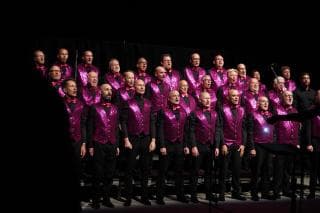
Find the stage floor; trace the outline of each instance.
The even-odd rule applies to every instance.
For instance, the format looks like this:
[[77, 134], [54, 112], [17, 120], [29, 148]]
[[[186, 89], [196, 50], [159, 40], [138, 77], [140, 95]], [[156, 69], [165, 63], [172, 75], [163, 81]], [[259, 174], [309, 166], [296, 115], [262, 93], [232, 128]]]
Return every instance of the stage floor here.
[[298, 196], [296, 199], [296, 209], [292, 208], [293, 204], [291, 198], [281, 196], [281, 199], [273, 201], [262, 199], [259, 201], [252, 201], [249, 192], [242, 193], [247, 197], [246, 201], [233, 200], [230, 193], [226, 193], [226, 201], [222, 202], [214, 203], [210, 206], [209, 203], [205, 198], [205, 194], [199, 192], [198, 196], [200, 203], [196, 204], [190, 203], [186, 204], [176, 201], [175, 196], [169, 196], [164, 199], [167, 205], [160, 205], [156, 204], [155, 200], [151, 200], [152, 206], [146, 206], [139, 202], [138, 199], [133, 199], [130, 207], [123, 207], [123, 201], [117, 200], [112, 198], [111, 200], [115, 207], [114, 209], [102, 206], [98, 211], [91, 208], [89, 203], [85, 202], [82, 203], [83, 212], [141, 212], [166, 213], [175, 212], [173, 213], [181, 212], [185, 213], [190, 212], [214, 212], [218, 213], [223, 212], [229, 213], [234, 212], [244, 212], [248, 213], [252, 212], [259, 213], [272, 213], [279, 212], [283, 213], [290, 212], [303, 212], [307, 213], [312, 212], [320, 212], [320, 193], [317, 192], [315, 200], [305, 200], [309, 190], [305, 190], [304, 198], [302, 199]]

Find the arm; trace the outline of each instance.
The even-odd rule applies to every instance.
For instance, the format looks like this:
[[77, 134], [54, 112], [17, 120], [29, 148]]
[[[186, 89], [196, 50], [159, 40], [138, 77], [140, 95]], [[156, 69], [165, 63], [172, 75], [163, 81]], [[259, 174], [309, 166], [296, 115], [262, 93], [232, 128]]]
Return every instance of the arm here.
[[158, 140], [159, 148], [163, 148], [165, 147], [164, 138], [163, 122], [164, 121], [163, 116], [164, 116], [163, 111], [164, 110], [160, 110], [158, 113], [158, 117], [157, 121], [158, 125]]
[[80, 122], [81, 132], [81, 143], [84, 144], [86, 143], [87, 139], [87, 129], [86, 124], [88, 115], [86, 114], [88, 114], [88, 110], [87, 108], [83, 108], [83, 110], [81, 114], [81, 122], [80, 120], [81, 124]]
[[253, 117], [251, 113], [249, 116], [248, 114], [246, 121], [247, 119], [247, 148], [250, 150], [255, 149], [254, 145], [253, 136], [253, 130], [254, 126]]
[[192, 112], [190, 115], [190, 126], [189, 130], [190, 136], [189, 144], [191, 148], [196, 146], [195, 135], [195, 129], [196, 121], [194, 113]]
[[121, 112], [119, 118], [120, 116], [120, 120], [121, 128], [123, 132], [123, 136], [124, 138], [128, 138], [127, 122], [128, 120], [129, 107], [127, 103], [125, 105], [120, 111]]
[[91, 107], [90, 107], [88, 115], [88, 132], [87, 136], [88, 142], [88, 148], [93, 148], [93, 141], [92, 136], [93, 138], [93, 132], [95, 128], [94, 126], [96, 117], [96, 110], [93, 106]]

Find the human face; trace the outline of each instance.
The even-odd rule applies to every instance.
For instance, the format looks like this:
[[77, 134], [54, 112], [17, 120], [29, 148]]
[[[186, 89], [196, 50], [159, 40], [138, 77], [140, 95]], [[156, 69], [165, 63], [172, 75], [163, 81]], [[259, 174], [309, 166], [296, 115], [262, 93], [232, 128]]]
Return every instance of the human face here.
[[180, 99], [179, 92], [175, 90], [174, 90], [170, 92], [169, 95], [169, 102], [173, 104], [178, 105], [180, 101]]
[[172, 61], [170, 56], [165, 56], [162, 58], [161, 65], [167, 70], [171, 70], [172, 68]]
[[91, 86], [96, 87], [97, 87], [98, 83], [98, 76], [97, 72], [93, 71], [92, 71], [88, 73], [88, 82]]
[[302, 86], [307, 87], [311, 86], [310, 85], [311, 79], [310, 81], [310, 76], [307, 74], [303, 75], [301, 78], [301, 82]]
[[285, 105], [291, 106], [293, 102], [293, 96], [292, 92], [288, 91], [285, 91], [283, 94], [283, 100]]
[[258, 105], [261, 110], [266, 111], [268, 110], [269, 106], [269, 102], [267, 98], [268, 97], [263, 97], [265, 96], [261, 97], [258, 99]]
[[147, 60], [144, 58], [140, 58], [137, 63], [137, 65], [136, 65], [138, 70], [144, 72], [146, 72], [147, 68], [147, 64], [148, 64]]
[[58, 60], [59, 61], [64, 64], [67, 63], [68, 57], [68, 50], [63, 48], [61, 49], [60, 49], [57, 56]]
[[188, 92], [188, 85], [187, 81], [183, 80], [181, 80], [179, 84], [179, 89], [182, 94], [187, 94]]
[[211, 79], [209, 75], [207, 75], [203, 77], [202, 81], [203, 85], [203, 88], [208, 89], [211, 87], [211, 83], [212, 83]]
[[250, 91], [255, 92], [253, 93], [258, 93], [259, 89], [259, 83], [257, 79], [253, 78], [251, 78], [250, 81], [249, 87]]
[[233, 89], [229, 90], [229, 99], [232, 105], [238, 105], [239, 103], [240, 98], [239, 97], [239, 92], [236, 90]]
[[85, 51], [82, 57], [83, 60], [85, 64], [92, 64], [93, 60], [93, 53], [90, 51]]
[[133, 87], [134, 85], [134, 74], [131, 72], [126, 72], [125, 75], [125, 82], [128, 87]]
[[136, 93], [143, 95], [145, 92], [145, 84], [143, 80], [138, 79], [138, 80], [135, 81], [135, 89]]
[[246, 77], [246, 66], [243, 64], [239, 64], [237, 67], [238, 72], [239, 76], [243, 78]]
[[290, 71], [290, 69], [288, 68], [284, 69], [282, 72], [282, 76], [287, 80], [289, 80], [291, 76]]
[[113, 74], [118, 73], [120, 72], [120, 68], [119, 61], [115, 59], [114, 59], [110, 61], [109, 64], [109, 68]]
[[204, 92], [202, 93], [201, 93], [200, 97], [200, 101], [202, 105], [203, 106], [208, 109], [209, 107], [210, 109], [211, 102], [211, 98], [209, 94], [210, 93]]
[[51, 67], [49, 71], [49, 75], [52, 80], [57, 80], [57, 81], [61, 79], [61, 71], [59, 66], [55, 66], [55, 65]]
[[259, 71], [254, 71], [253, 73], [253, 77], [257, 79], [259, 82], [260, 80], [260, 75]]
[[65, 89], [64, 87], [64, 91], [68, 96], [72, 97], [76, 97], [77, 95], [77, 89], [76, 82], [72, 80], [69, 80], [66, 84]]
[[163, 67], [159, 66], [155, 69], [155, 74], [156, 78], [162, 81], [166, 76], [166, 71]]
[[237, 82], [238, 78], [238, 74], [234, 69], [233, 71], [229, 71], [228, 74], [228, 82], [234, 84]]
[[216, 57], [215, 55], [214, 62], [215, 66], [216, 64], [216, 67], [221, 68], [224, 66], [224, 59], [221, 55], [217, 55]]
[[111, 99], [112, 95], [112, 87], [108, 84], [104, 84], [99, 88], [101, 88], [102, 96], [102, 97]]
[[36, 51], [34, 54], [34, 61], [38, 64], [39, 64], [43, 65], [45, 62], [45, 56], [43, 52], [39, 50], [40, 51]]
[[193, 55], [192, 53], [191, 60], [191, 65], [195, 67], [199, 67], [200, 65], [200, 55], [196, 53], [194, 53]]

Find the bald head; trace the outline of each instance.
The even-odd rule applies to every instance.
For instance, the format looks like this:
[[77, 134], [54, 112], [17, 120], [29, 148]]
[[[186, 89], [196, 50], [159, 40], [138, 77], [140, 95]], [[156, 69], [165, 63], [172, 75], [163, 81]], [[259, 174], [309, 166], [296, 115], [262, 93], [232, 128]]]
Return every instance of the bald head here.
[[188, 92], [188, 84], [186, 80], [180, 80], [179, 83], [179, 90], [181, 93], [182, 94], [187, 94]]
[[207, 92], [202, 92], [200, 95], [200, 101], [203, 107], [208, 109], [209, 107], [210, 109], [211, 102], [211, 98], [209, 93]]
[[239, 91], [235, 89], [230, 89], [228, 92], [228, 98], [231, 104], [234, 105], [238, 105], [239, 103], [240, 98], [239, 95]]
[[259, 109], [264, 110], [262, 111], [267, 111], [269, 108], [269, 101], [267, 97], [265, 96], [260, 96], [258, 99], [258, 105]]
[[143, 80], [139, 79], [135, 81], [135, 90], [137, 94], [143, 95], [145, 92], [145, 84]]
[[91, 71], [87, 74], [88, 76], [88, 83], [93, 87], [97, 87], [98, 85], [98, 73], [95, 71]]
[[126, 86], [131, 87], [135, 86], [134, 85], [134, 72], [130, 70], [127, 70], [124, 74], [125, 78], [125, 82]]
[[44, 52], [40, 50], [36, 50], [34, 53], [34, 60], [36, 64], [41, 64], [42, 66], [45, 62], [45, 56]]
[[157, 66], [155, 69], [155, 75], [157, 79], [163, 81], [166, 76], [166, 71], [164, 67], [162, 66]]

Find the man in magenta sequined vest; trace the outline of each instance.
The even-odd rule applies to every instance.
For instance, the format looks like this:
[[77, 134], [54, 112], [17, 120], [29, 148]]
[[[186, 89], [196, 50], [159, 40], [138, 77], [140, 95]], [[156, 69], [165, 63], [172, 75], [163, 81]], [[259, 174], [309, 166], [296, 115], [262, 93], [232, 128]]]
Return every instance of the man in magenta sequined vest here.
[[181, 80], [179, 83], [180, 101], [180, 106], [185, 110], [188, 115], [195, 110], [197, 105], [195, 100], [194, 97], [188, 94], [188, 88], [189, 88], [188, 84], [186, 80]]
[[124, 204], [126, 206], [130, 206], [133, 193], [133, 186], [132, 182], [133, 178], [133, 171], [137, 156], [139, 155], [141, 174], [141, 202], [146, 205], [151, 205], [148, 196], [148, 181], [151, 158], [156, 145], [155, 143], [156, 129], [155, 125], [156, 115], [151, 112], [151, 102], [147, 99], [144, 98], [145, 88], [144, 80], [140, 80], [135, 81], [135, 89], [136, 93], [133, 99], [129, 100], [126, 105], [122, 108], [120, 116], [121, 116], [121, 127], [123, 132], [125, 152], [127, 157], [126, 162], [127, 166], [125, 176], [125, 186], [126, 200]]
[[130, 70], [127, 70], [124, 74], [124, 78], [125, 82], [123, 87], [122, 87], [116, 92], [115, 99], [115, 104], [120, 108], [125, 105], [125, 103], [133, 98], [135, 94], [134, 82], [135, 80], [134, 72]]
[[47, 77], [47, 68], [45, 64], [45, 56], [44, 52], [40, 50], [36, 50], [35, 52], [34, 50], [34, 65], [33, 69], [36, 73], [40, 73], [40, 76], [44, 79], [48, 78]]
[[167, 101], [170, 90], [169, 86], [164, 80], [166, 76], [166, 70], [161, 66], [159, 66], [155, 68], [155, 79], [153, 79], [150, 83], [146, 85], [146, 98], [147, 98], [151, 101], [152, 105], [152, 112], [158, 113], [157, 112], [162, 109], [165, 109], [167, 105]]
[[212, 178], [212, 169], [213, 159], [218, 156], [219, 152], [220, 135], [216, 131], [220, 128], [216, 128], [218, 116], [216, 111], [213, 110], [210, 105], [211, 103], [210, 94], [206, 92], [202, 92], [200, 95], [200, 107], [190, 114], [190, 141], [189, 145], [191, 149], [192, 160], [191, 185], [191, 202], [195, 203], [199, 203], [197, 196], [197, 186], [199, 171], [202, 165], [204, 166], [205, 176], [204, 174], [206, 199], [210, 201], [214, 201], [215, 197], [212, 193], [213, 182]]
[[55, 65], [54, 65], [50, 67], [48, 74], [48, 81], [50, 86], [54, 87], [57, 92], [61, 98], [65, 96], [65, 94], [62, 87], [61, 72], [59, 67]]
[[124, 86], [124, 79], [121, 73], [120, 72], [120, 64], [118, 60], [114, 58], [109, 60], [109, 71], [105, 74], [104, 81], [104, 82], [109, 84], [111, 85], [113, 90], [113, 91], [114, 96], [118, 90], [122, 87]]
[[245, 109], [247, 113], [251, 113], [255, 112], [258, 108], [258, 98], [265, 95], [259, 90], [259, 83], [257, 79], [253, 78], [251, 78], [249, 82], [249, 89], [243, 92], [241, 99], [241, 105], [244, 106]]
[[152, 76], [148, 73], [148, 62], [145, 57], [140, 57], [137, 62], [136, 66], [137, 68], [137, 72], [135, 74], [135, 80], [140, 79], [144, 81], [145, 85], [147, 85], [152, 80]]
[[[292, 193], [290, 190], [290, 174], [292, 173], [294, 157], [290, 155], [282, 155], [278, 154], [276, 157], [274, 184], [274, 198], [276, 199], [280, 198], [280, 191], [282, 187], [283, 196], [291, 197]], [[275, 124], [275, 126], [277, 137], [277, 143], [279, 144], [288, 145], [293, 147], [300, 148], [299, 141], [300, 126], [300, 122], [292, 121], [280, 121]], [[282, 93], [281, 105], [276, 109], [276, 115], [286, 115], [291, 113], [295, 113], [298, 111], [292, 106], [293, 100], [293, 96], [292, 92], [287, 90]]]
[[268, 151], [261, 146], [261, 144], [267, 144], [274, 143], [275, 138], [274, 135], [274, 125], [267, 123], [267, 119], [273, 116], [269, 109], [269, 102], [267, 96], [260, 96], [258, 99], [258, 109], [250, 113], [248, 117], [248, 123], [249, 129], [252, 129], [252, 132], [248, 132], [248, 144], [247, 146], [250, 151], [251, 161], [251, 169], [252, 173], [251, 180], [251, 199], [255, 201], [261, 200], [258, 194], [258, 181], [261, 176], [262, 199], [273, 199], [269, 193], [270, 185], [270, 180], [269, 169], [272, 156]]
[[232, 198], [240, 200], [247, 200], [240, 192], [240, 176], [241, 160], [243, 156], [247, 140], [247, 132], [250, 132], [251, 130], [247, 128], [246, 121], [246, 116], [245, 109], [239, 105], [240, 97], [239, 91], [234, 89], [230, 89], [228, 94], [227, 103], [222, 106], [219, 120], [220, 124], [218, 126], [222, 129], [218, 130], [222, 134], [221, 139], [221, 155], [220, 186], [220, 191], [219, 200], [224, 202], [225, 198], [225, 180], [229, 163], [233, 164], [231, 168], [232, 174]]
[[100, 102], [101, 96], [101, 91], [99, 87], [98, 86], [98, 73], [94, 71], [90, 71], [88, 74], [88, 84], [84, 87], [80, 88], [80, 95], [81, 99], [87, 106], [91, 106]]
[[212, 90], [217, 91], [219, 87], [223, 86], [227, 81], [227, 71], [224, 67], [224, 59], [222, 55], [219, 54], [215, 56], [213, 61], [214, 67], [210, 69], [209, 70], [208, 72], [213, 82], [212, 86]]
[[187, 118], [188, 120], [187, 114], [184, 110], [179, 104], [180, 100], [179, 92], [173, 89], [169, 94], [169, 103], [166, 109], [159, 111], [158, 116], [158, 133], [159, 137], [158, 145], [160, 150], [159, 163], [160, 161], [159, 173], [157, 181], [157, 203], [161, 205], [165, 204], [163, 200], [165, 193], [165, 181], [166, 175], [169, 165], [173, 164], [175, 173], [175, 184], [176, 190], [177, 200], [183, 202], [187, 202], [184, 192], [184, 181], [183, 174], [184, 158], [184, 154], [189, 154], [189, 149], [187, 146], [187, 135], [188, 131]]
[[73, 79], [68, 79], [63, 82], [63, 90], [66, 95], [64, 99], [66, 110], [69, 116], [69, 135], [73, 142], [72, 143], [74, 147], [75, 153], [78, 158], [80, 157], [83, 158], [86, 153], [86, 143], [87, 139], [86, 134], [86, 125], [87, 117], [86, 113], [85, 106], [77, 97], [77, 88], [76, 83]]
[[164, 80], [169, 86], [170, 90], [178, 90], [179, 88], [179, 82], [181, 77], [180, 76], [180, 72], [172, 68], [172, 59], [170, 54], [163, 54], [161, 57], [161, 65], [165, 68], [166, 72], [166, 76]]
[[92, 51], [88, 50], [87, 50], [83, 52], [82, 59], [83, 62], [78, 65], [78, 69], [76, 71], [77, 81], [77, 85], [79, 88], [84, 87], [86, 86], [88, 82], [88, 78], [87, 74], [91, 71], [94, 71], [98, 73], [98, 77], [99, 77], [100, 71], [97, 67], [92, 64], [93, 62], [93, 55]]
[[64, 80], [70, 78], [74, 78], [74, 74], [72, 68], [67, 62], [69, 57], [69, 53], [67, 49], [63, 48], [60, 48], [58, 51], [57, 57], [57, 61], [53, 64], [59, 66], [61, 71], [61, 79]]
[[204, 75], [206, 75], [206, 72], [204, 68], [200, 67], [200, 55], [197, 53], [193, 53], [190, 57], [190, 66], [188, 66], [184, 69], [183, 74], [185, 81], [186, 79], [189, 85], [189, 94], [193, 94], [196, 89], [200, 87], [201, 80]]
[[[89, 153], [93, 158], [94, 173], [92, 205], [94, 209], [100, 208], [100, 197], [103, 196], [103, 205], [112, 208], [115, 206], [110, 201], [112, 181], [116, 166], [116, 160], [119, 153], [119, 112], [117, 107], [111, 103], [112, 91], [112, 87], [108, 84], [103, 84], [101, 87], [101, 102], [93, 105], [90, 110], [88, 125], [89, 132], [88, 136], [89, 140]], [[101, 182], [103, 184], [102, 191], [100, 184]], [[100, 194], [101, 190], [103, 194]]]

